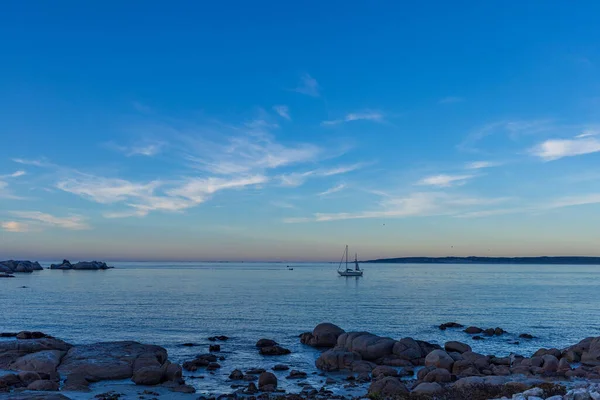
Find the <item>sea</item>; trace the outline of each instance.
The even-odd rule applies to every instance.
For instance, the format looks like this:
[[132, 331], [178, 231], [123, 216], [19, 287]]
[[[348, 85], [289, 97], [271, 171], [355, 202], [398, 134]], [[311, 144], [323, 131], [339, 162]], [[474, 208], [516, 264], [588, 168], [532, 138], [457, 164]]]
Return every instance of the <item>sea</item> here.
[[[113, 262], [114, 269], [103, 271], [73, 271], [45, 270], [0, 280], [0, 332], [38, 330], [76, 344], [122, 340], [131, 340], [165, 346], [172, 362], [183, 362], [208, 351], [209, 336], [226, 335], [231, 339], [221, 343], [222, 368], [213, 374], [200, 371], [188, 374], [187, 382], [197, 388], [199, 393], [232, 392], [227, 377], [233, 369], [269, 368], [280, 363], [310, 373], [307, 381], [318, 387], [322, 380], [314, 365], [319, 351], [300, 344], [298, 335], [323, 322], [333, 322], [348, 331], [365, 331], [397, 339], [407, 336], [440, 344], [450, 340], [466, 341], [476, 352], [501, 356], [516, 353], [528, 356], [541, 347], [565, 347], [589, 336], [600, 336], [600, 266], [562, 265], [363, 264], [364, 276], [357, 278], [338, 277], [335, 263], [301, 263], [291, 264], [269, 263]], [[476, 340], [459, 329], [439, 330], [439, 324], [451, 321], [486, 328], [502, 327], [508, 334]], [[260, 357], [254, 344], [261, 338], [273, 339], [292, 351], [289, 356]], [[280, 386], [291, 391], [300, 391], [295, 383], [284, 379], [286, 372], [280, 372]], [[521, 332], [535, 335], [531, 340], [519, 338]], [[190, 342], [199, 345], [195, 347], [181, 346]]]

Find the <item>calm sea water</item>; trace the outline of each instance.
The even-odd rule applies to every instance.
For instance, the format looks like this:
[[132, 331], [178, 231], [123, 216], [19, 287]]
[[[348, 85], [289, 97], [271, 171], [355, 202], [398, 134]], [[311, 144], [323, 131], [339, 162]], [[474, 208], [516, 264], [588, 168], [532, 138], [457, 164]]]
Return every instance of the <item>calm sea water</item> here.
[[[224, 334], [232, 339], [222, 344], [224, 360], [221, 371], [201, 381], [189, 381], [204, 391], [228, 387], [225, 378], [233, 368], [271, 367], [279, 361], [312, 373], [318, 352], [299, 345], [297, 335], [324, 321], [334, 322], [347, 330], [364, 330], [398, 339], [407, 336], [443, 344], [448, 339], [468, 342], [478, 352], [501, 355], [513, 352], [527, 354], [541, 347], [562, 347], [590, 336], [600, 336], [600, 312], [597, 302], [600, 284], [600, 266], [462, 265], [404, 265], [364, 264], [365, 276], [361, 278], [338, 278], [335, 264], [294, 264], [294, 271], [288, 271], [285, 264], [233, 263], [111, 263], [117, 268], [106, 271], [41, 271], [0, 280], [0, 331], [40, 330], [74, 343], [116, 340], [132, 340], [161, 345], [167, 348], [173, 361], [182, 362], [208, 349], [207, 336]], [[436, 326], [449, 320], [485, 328], [500, 326], [512, 334], [474, 342], [466, 333], [450, 330], [441, 332]], [[256, 340], [263, 337], [274, 339], [294, 351], [289, 357], [261, 358], [254, 347]], [[526, 332], [538, 337], [530, 341], [517, 339], [517, 334]], [[202, 347], [188, 348], [180, 346], [186, 342], [196, 342]], [[519, 340], [520, 344], [509, 344], [514, 340]]]

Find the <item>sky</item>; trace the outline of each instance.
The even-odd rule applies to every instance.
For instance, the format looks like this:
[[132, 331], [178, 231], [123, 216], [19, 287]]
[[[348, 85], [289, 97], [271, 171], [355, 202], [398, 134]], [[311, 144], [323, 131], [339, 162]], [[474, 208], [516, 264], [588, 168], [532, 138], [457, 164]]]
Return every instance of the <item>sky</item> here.
[[363, 259], [408, 256], [478, 255], [483, 256], [600, 255], [600, 31], [598, 2], [538, 1], [420, 1], [195, 2], [191, 1], [6, 1], [0, 16], [0, 155], [0, 258], [28, 259], [337, 261], [346, 244]]

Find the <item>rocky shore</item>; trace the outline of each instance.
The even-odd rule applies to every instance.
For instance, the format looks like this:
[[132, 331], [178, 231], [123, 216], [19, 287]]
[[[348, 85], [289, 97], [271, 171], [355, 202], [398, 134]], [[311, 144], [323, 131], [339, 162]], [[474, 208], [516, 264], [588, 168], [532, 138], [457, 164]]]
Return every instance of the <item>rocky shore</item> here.
[[[220, 347], [227, 346], [228, 336], [217, 336], [207, 339], [213, 342], [206, 353], [201, 353], [179, 365], [170, 361], [166, 350], [160, 346], [128, 341], [73, 345], [39, 332], [2, 333], [4, 340], [0, 341], [0, 370], [11, 371], [0, 377], [0, 399], [80, 399], [82, 393], [89, 393], [98, 383], [128, 380], [130, 385], [121, 384], [115, 393], [91, 393], [89, 398], [107, 399], [152, 398], [256, 399], [347, 399], [368, 397], [372, 399], [435, 399], [444, 400], [463, 399], [600, 400], [600, 337], [589, 337], [563, 349], [541, 349], [529, 355], [511, 354], [507, 356], [477, 354], [467, 343], [454, 341], [438, 344], [406, 337], [399, 339], [378, 336], [368, 332], [349, 332], [331, 323], [324, 323], [298, 336], [300, 342], [319, 351], [315, 364], [321, 372], [316, 376], [320, 385], [306, 383], [309, 374], [276, 361], [290, 351], [273, 340], [264, 338], [257, 341], [255, 347], [256, 356], [275, 361], [270, 369], [257, 368], [245, 370], [229, 364]], [[196, 374], [209, 374], [226, 370], [226, 383], [232, 390], [226, 393], [205, 393], [202, 389], [202, 378]], [[507, 333], [500, 328], [469, 327], [464, 330], [467, 335], [502, 335]], [[298, 391], [281, 389], [281, 379], [297, 383]], [[439, 329], [463, 329], [462, 324], [445, 323]], [[193, 342], [181, 346], [194, 347]], [[195, 391], [204, 393], [201, 397]]]
[[[42, 270], [44, 269], [39, 263], [25, 260], [7, 260], [5, 261], [0, 261], [0, 277], [8, 277], [14, 273], [30, 273], [34, 271]], [[81, 261], [73, 264], [68, 260], [63, 260], [62, 264], [52, 264], [48, 269], [57, 270], [107, 270], [115, 267], [108, 266], [105, 262], [93, 261]]]

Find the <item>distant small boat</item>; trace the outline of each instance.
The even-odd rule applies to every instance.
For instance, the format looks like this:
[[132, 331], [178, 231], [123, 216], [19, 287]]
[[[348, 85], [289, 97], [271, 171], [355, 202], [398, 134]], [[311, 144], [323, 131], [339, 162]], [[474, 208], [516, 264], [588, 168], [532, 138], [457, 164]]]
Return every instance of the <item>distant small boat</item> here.
[[[355, 261], [354, 259], [355, 268], [353, 269], [348, 267], [348, 246], [346, 245], [344, 253], [338, 267], [338, 275], [346, 277], [358, 277], [363, 276], [363, 270], [360, 269], [357, 259], [357, 255], [355, 252]], [[345, 269], [342, 268], [343, 263], [345, 257]]]
[[293, 267], [290, 267], [289, 265], [287, 266], [288, 270], [293, 270]]

